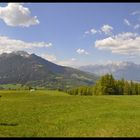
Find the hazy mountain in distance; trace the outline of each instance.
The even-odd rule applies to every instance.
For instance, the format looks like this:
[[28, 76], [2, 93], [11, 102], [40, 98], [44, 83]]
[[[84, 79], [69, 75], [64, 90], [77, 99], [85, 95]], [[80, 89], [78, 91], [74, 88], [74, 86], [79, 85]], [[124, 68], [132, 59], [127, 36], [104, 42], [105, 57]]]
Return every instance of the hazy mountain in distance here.
[[116, 79], [120, 79], [123, 78], [127, 80], [131, 80], [138, 81], [140, 82], [140, 64], [136, 64], [132, 62], [124, 61], [120, 62], [114, 62], [106, 64], [102, 65], [104, 64], [99, 64], [91, 65], [83, 66], [79, 67], [79, 71], [80, 70], [87, 72], [93, 73], [101, 76], [102, 75], [106, 74], [107, 73], [112, 73]]

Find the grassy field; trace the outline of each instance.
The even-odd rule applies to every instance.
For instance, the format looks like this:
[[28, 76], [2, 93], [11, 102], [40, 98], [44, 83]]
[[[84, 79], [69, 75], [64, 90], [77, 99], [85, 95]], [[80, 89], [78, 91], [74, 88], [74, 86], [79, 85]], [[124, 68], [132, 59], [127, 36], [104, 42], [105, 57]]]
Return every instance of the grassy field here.
[[51, 91], [48, 90], [44, 91], [36, 91], [32, 92], [28, 91], [0, 91], [0, 137], [140, 137], [140, 96], [71, 96], [61, 92], [55, 91]]

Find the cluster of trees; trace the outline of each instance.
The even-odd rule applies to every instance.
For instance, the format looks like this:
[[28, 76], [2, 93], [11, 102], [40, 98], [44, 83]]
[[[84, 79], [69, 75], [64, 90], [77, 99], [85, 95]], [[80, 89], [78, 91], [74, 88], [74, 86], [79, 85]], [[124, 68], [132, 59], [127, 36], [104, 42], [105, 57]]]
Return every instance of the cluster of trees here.
[[69, 90], [67, 92], [72, 95], [140, 95], [140, 83], [137, 83], [132, 81], [128, 81], [123, 79], [119, 80], [115, 80], [112, 74], [107, 74], [103, 76], [96, 82], [96, 84], [95, 85], [90, 87], [88, 86], [80, 87]]
[[83, 86], [75, 88], [65, 91], [71, 95], [92, 95], [93, 93], [93, 87], [91, 86]]
[[107, 74], [103, 76], [102, 76], [99, 81], [98, 80], [95, 86], [94, 85], [94, 89], [93, 91], [95, 95], [136, 95], [140, 94], [140, 84], [138, 83], [136, 83], [132, 81], [128, 81], [123, 79], [119, 80], [115, 80], [113, 76], [111, 75], [113, 74]]

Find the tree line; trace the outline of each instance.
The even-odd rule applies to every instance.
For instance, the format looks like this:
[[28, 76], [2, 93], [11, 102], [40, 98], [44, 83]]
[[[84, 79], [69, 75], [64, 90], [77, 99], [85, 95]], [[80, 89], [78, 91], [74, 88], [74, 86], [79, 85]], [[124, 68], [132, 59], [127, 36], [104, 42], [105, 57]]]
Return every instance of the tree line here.
[[71, 94], [72, 95], [140, 95], [140, 83], [133, 82], [132, 80], [130, 81], [124, 80], [123, 78], [120, 80], [115, 80], [112, 74], [107, 74], [103, 76], [101, 76], [101, 77], [96, 83], [94, 86], [83, 86], [75, 88], [68, 90], [67, 89], [67, 93]]

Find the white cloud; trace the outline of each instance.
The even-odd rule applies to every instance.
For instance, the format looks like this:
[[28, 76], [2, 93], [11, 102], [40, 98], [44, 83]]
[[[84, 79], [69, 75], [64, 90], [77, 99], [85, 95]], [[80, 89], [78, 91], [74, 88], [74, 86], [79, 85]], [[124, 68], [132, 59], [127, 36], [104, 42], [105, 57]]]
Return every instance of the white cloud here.
[[42, 54], [41, 57], [47, 60], [52, 62], [56, 62], [56, 60], [57, 60], [55, 55], [51, 54], [44, 53], [46, 54]]
[[105, 33], [107, 35], [111, 35], [112, 33], [113, 27], [109, 25], [105, 24], [107, 25], [103, 25], [101, 28], [101, 31]]
[[137, 33], [125, 32], [127, 33], [123, 33], [110, 37], [100, 40], [96, 40], [95, 43], [95, 47], [101, 50], [108, 50], [112, 52], [113, 53], [131, 56], [137, 55], [135, 56], [140, 56], [140, 37]]
[[8, 37], [4, 36], [0, 36], [0, 53], [6, 52], [8, 53], [14, 51], [23, 50], [37, 48], [52, 47], [52, 43], [40, 42], [27, 42], [20, 40], [12, 39]]
[[131, 13], [131, 15], [135, 15], [140, 14], [140, 11], [135, 11]]
[[39, 21], [36, 16], [32, 17], [31, 14], [30, 10], [26, 7], [23, 7], [23, 4], [19, 3], [7, 3], [9, 4], [5, 7], [0, 7], [0, 18], [9, 26], [11, 26], [16, 27], [14, 26], [28, 27], [32, 25], [39, 24]]
[[80, 48], [75, 51], [79, 54], [89, 55], [87, 54], [90, 54], [83, 49], [80, 49]]
[[92, 28], [90, 31], [92, 34], [96, 34], [97, 32], [98, 31]]
[[124, 23], [128, 26], [130, 26], [134, 29], [136, 29], [140, 28], [140, 24], [133, 25], [126, 19], [124, 19]]
[[96, 29], [92, 28], [90, 30], [86, 31], [85, 30], [85, 34], [92, 34], [92, 35], [97, 33], [98, 31]]
[[140, 24], [136, 24], [134, 27], [134, 29], [136, 29], [140, 28]]
[[71, 58], [67, 60], [58, 60], [54, 54], [53, 54], [43, 53], [45, 54], [40, 55], [41, 57], [47, 60], [52, 62], [53, 63], [63, 66], [69, 66], [74, 67], [78, 66], [77, 61], [77, 59], [75, 58]]
[[126, 19], [124, 19], [124, 22], [127, 26], [131, 26], [131, 23]]
[[71, 59], [60, 61], [55, 62], [59, 65], [66, 66], [70, 66], [74, 67], [77, 66], [77, 59], [75, 58], [71, 58]]
[[107, 35], [111, 35], [112, 33], [113, 27], [109, 25], [105, 24], [107, 25], [104, 25], [100, 28], [102, 29], [97, 30], [93, 28], [92, 28], [89, 30], [85, 31], [84, 35], [86, 35], [90, 34], [91, 35], [99, 33], [99, 34], [103, 33]]
[[84, 64], [87, 65], [89, 64], [90, 66], [91, 62], [87, 61], [89, 62], [84, 62], [79, 60], [75, 58], [66, 59], [62, 60], [59, 60], [55, 55], [46, 53], [39, 56], [41, 56], [41, 57], [47, 60], [52, 62], [53, 63], [58, 64], [56, 65], [66, 66], [70, 67], [77, 68], [84, 65]]

